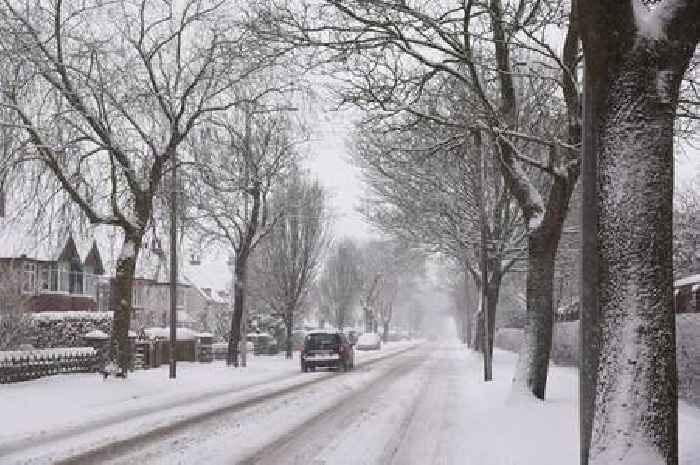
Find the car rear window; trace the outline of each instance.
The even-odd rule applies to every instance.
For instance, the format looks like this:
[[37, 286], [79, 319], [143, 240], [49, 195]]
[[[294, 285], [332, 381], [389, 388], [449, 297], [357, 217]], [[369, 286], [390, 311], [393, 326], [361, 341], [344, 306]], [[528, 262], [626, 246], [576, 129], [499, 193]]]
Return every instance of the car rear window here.
[[336, 334], [316, 333], [318, 334], [311, 334], [306, 337], [306, 344], [311, 347], [316, 347], [337, 345], [339, 341], [338, 340], [338, 335]]

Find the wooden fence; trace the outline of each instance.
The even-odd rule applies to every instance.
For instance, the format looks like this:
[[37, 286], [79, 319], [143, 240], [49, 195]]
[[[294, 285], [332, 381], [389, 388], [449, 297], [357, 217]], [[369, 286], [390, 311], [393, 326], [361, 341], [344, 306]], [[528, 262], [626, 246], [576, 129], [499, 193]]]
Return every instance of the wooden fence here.
[[37, 350], [33, 351], [5, 353], [0, 356], [0, 384], [19, 382], [62, 373], [93, 372], [99, 370], [99, 361], [97, 352], [91, 348], [79, 348], [82, 350]]

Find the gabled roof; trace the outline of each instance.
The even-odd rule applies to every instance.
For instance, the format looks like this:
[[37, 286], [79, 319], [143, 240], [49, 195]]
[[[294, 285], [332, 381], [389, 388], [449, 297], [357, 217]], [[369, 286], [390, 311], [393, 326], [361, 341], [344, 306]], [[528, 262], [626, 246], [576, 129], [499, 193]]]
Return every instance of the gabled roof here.
[[63, 249], [59, 255], [56, 260], [59, 262], [72, 262], [82, 263], [81, 259], [74, 241], [72, 235], [69, 235], [68, 239]]
[[93, 268], [93, 273], [99, 275], [104, 275], [105, 271], [99, 250], [96, 241], [93, 242], [92, 246], [85, 260], [85, 266]]

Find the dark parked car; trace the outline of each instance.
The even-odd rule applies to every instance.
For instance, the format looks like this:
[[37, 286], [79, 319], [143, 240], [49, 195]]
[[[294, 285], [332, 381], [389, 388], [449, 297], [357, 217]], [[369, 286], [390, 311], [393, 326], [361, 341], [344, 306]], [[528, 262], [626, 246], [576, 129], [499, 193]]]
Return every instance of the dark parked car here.
[[303, 349], [300, 358], [301, 368], [302, 372], [313, 370], [317, 367], [330, 367], [347, 371], [354, 368], [354, 350], [352, 345], [345, 334], [338, 332], [312, 332], [305, 337]]

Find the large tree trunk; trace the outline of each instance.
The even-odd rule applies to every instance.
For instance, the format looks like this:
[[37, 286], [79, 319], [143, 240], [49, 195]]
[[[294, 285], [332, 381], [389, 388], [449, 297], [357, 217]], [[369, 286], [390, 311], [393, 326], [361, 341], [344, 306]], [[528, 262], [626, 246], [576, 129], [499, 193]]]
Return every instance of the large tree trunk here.
[[475, 302], [474, 296], [471, 287], [472, 282], [467, 271], [464, 274], [465, 298], [465, 304], [463, 309], [462, 324], [463, 343], [465, 343], [469, 349], [470, 348], [474, 349], [475, 347], [473, 335], [473, 310]]
[[111, 298], [113, 303], [112, 308], [114, 308], [113, 323], [111, 339], [111, 358], [119, 368], [121, 378], [127, 376], [130, 359], [128, 337], [131, 315], [133, 310], [132, 301], [132, 292], [136, 263], [141, 243], [141, 236], [125, 234], [124, 243], [116, 264], [116, 274]]
[[[528, 234], [528, 268], [526, 282], [526, 320], [523, 343], [519, 356], [513, 380], [513, 391], [517, 394], [528, 393], [539, 399], [544, 399], [551, 351], [554, 316], [553, 300], [555, 265], [556, 256], [570, 202], [579, 174], [579, 164], [569, 163], [565, 176], [558, 175], [553, 180], [541, 225]], [[574, 134], [570, 134], [570, 140], [579, 138]]]
[[227, 365], [237, 367], [239, 366], [239, 346], [241, 339], [241, 331], [245, 324], [242, 320], [243, 318], [243, 310], [245, 303], [245, 288], [247, 272], [247, 256], [244, 254], [240, 254], [236, 259], [236, 265], [234, 273], [234, 309], [231, 322], [231, 330], [229, 336], [227, 359]]
[[383, 327], [382, 334], [382, 342], [386, 343], [389, 339], [390, 319], [386, 320], [383, 319], [382, 323]]
[[489, 357], [489, 363], [492, 365], [488, 368], [492, 374], [494, 342], [495, 338], [495, 329], [496, 327], [495, 320], [500, 292], [500, 288], [502, 279], [502, 275], [500, 272], [496, 272], [487, 285], [487, 306], [489, 326], [488, 334], [489, 340], [489, 348], [490, 352]]
[[680, 83], [699, 38], [700, 1], [662, 2], [652, 14], [641, 5], [590, 1], [579, 3], [586, 66], [584, 140], [584, 235], [582, 286], [581, 355], [581, 464], [635, 463], [674, 465], [678, 463], [676, 350], [673, 306], [672, 249], [673, 137], [674, 119]]
[[599, 357], [596, 376], [597, 387], [594, 399], [590, 459], [591, 464], [608, 464], [629, 457], [646, 457], [646, 463], [677, 464], [677, 379], [675, 357], [675, 327], [673, 310], [672, 243], [673, 159], [673, 135], [674, 109], [663, 97], [649, 90], [650, 81], [656, 86], [672, 86], [672, 82], [665, 82], [658, 53], [639, 47], [626, 56], [611, 78], [603, 122], [598, 126], [597, 137], [600, 142], [597, 164], [598, 295]]
[[556, 241], [550, 241], [548, 236], [531, 234], [528, 240], [528, 258], [526, 318], [523, 343], [520, 352], [513, 380], [513, 388], [516, 393], [529, 393], [540, 399], [544, 399], [552, 341], [553, 317], [554, 313], [553, 304], [553, 288], [555, 257], [557, 246]]

